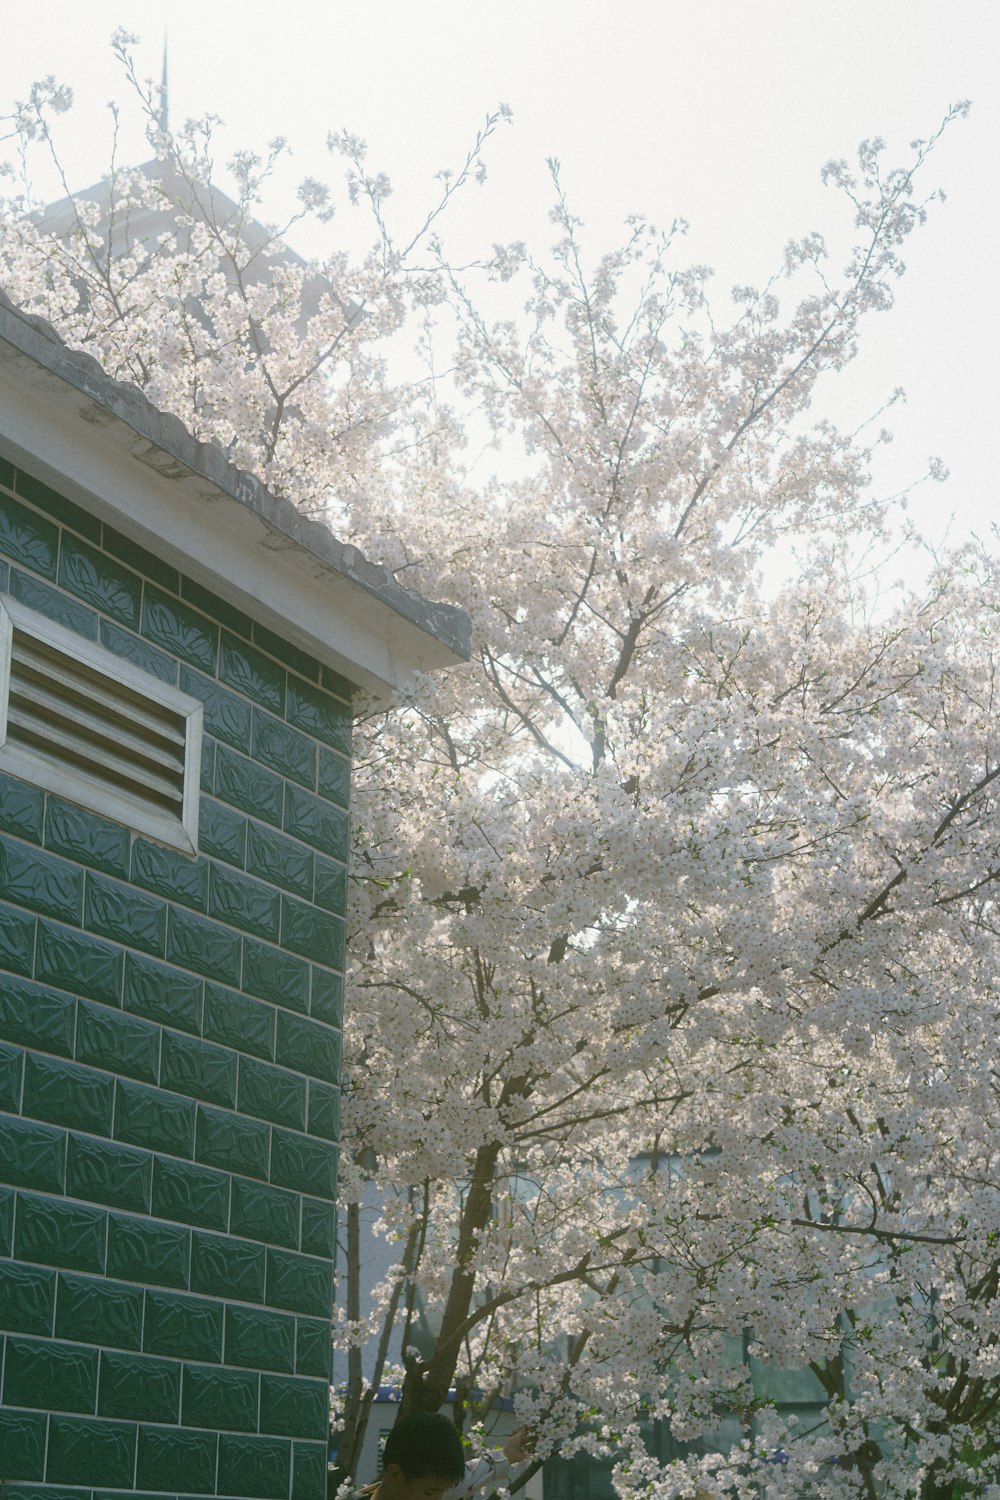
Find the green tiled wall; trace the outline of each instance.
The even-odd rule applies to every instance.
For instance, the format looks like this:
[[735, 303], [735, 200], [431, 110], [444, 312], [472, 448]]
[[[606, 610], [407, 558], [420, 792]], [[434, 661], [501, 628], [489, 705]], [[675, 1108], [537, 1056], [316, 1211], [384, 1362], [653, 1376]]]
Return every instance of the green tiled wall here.
[[23, 781], [0, 777], [0, 1476], [13, 1500], [80, 1500], [117, 1491], [284, 1500], [324, 1500], [350, 773], [350, 686], [335, 674], [35, 479], [0, 460], [0, 588], [205, 704], [199, 856], [184, 857]]

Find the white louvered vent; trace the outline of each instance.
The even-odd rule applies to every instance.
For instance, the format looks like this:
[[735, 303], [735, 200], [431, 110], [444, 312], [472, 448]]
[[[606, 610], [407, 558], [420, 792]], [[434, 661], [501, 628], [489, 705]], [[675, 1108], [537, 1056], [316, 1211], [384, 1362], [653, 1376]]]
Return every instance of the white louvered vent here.
[[5, 596], [0, 599], [0, 768], [99, 812], [160, 841], [192, 853], [197, 849], [202, 703]]

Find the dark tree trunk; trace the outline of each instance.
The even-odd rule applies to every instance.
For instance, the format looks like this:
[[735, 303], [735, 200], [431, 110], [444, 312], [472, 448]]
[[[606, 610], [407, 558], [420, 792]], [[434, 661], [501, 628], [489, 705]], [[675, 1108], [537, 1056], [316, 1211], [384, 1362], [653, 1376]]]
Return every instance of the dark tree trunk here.
[[468, 1193], [460, 1221], [455, 1263], [441, 1326], [433, 1352], [427, 1360], [411, 1358], [404, 1353], [405, 1372], [397, 1421], [417, 1411], [434, 1412], [443, 1405], [453, 1384], [469, 1316], [472, 1310], [475, 1281], [473, 1260], [480, 1236], [492, 1218], [494, 1177], [500, 1149], [497, 1142], [481, 1148], [477, 1154]]

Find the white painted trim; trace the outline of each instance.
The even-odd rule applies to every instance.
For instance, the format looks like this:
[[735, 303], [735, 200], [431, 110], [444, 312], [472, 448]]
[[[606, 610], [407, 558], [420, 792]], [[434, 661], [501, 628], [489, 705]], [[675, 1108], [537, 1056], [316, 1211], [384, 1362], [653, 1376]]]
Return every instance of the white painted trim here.
[[[84, 806], [153, 839], [194, 856], [198, 849], [203, 703], [97, 644], [71, 631], [7, 595], [0, 595], [0, 769]], [[124, 790], [102, 786], [69, 765], [55, 765], [23, 748], [7, 744], [6, 718], [10, 687], [12, 643], [15, 630], [47, 645], [114, 682], [120, 683], [154, 704], [167, 709], [184, 719], [185, 734], [182, 807], [180, 820]]]

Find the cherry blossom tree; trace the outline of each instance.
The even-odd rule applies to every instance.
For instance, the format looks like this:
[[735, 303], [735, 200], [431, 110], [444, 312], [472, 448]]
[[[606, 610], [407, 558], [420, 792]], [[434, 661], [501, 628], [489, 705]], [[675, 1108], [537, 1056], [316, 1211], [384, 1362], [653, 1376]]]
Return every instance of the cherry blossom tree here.
[[[636, 218], [616, 251], [592, 260], [553, 163], [555, 245], [545, 257], [507, 244], [460, 271], [436, 239], [439, 209], [481, 166], [494, 114], [416, 236], [397, 236], [387, 217], [388, 182], [367, 168], [362, 143], [340, 136], [350, 195], [372, 208], [376, 243], [357, 265], [340, 254], [306, 267], [286, 254], [281, 233], [248, 249], [247, 226], [283, 149], [235, 160], [236, 204], [213, 197], [211, 126], [164, 134], [147, 90], [154, 145], [187, 192], [153, 240], [128, 234], [141, 209], [167, 209], [156, 175], [114, 169], [107, 206], [78, 200], [69, 234], [27, 214], [31, 151], [49, 148], [64, 93], [42, 85], [11, 118], [22, 165], [5, 208], [1, 274], [9, 295], [300, 504], [321, 513], [403, 582], [469, 610], [476, 639], [472, 667], [426, 682], [389, 710], [362, 705], [357, 740], [342, 1192], [351, 1256], [338, 1339], [354, 1352], [340, 1420], [350, 1470], [378, 1380], [399, 1379], [402, 1411], [438, 1408], [453, 1389], [458, 1421], [479, 1421], [508, 1392], [549, 1453], [612, 1455], [622, 1500], [674, 1496], [1000, 1496], [1000, 1115], [996, 1058], [1000, 747], [994, 696], [1000, 603], [996, 555], [976, 541], [929, 559], [919, 586], [889, 588], [869, 554], [889, 550], [899, 518], [869, 481], [878, 434], [843, 432], [820, 414], [828, 382], [848, 366], [874, 315], [890, 311], [904, 244], [936, 198], [919, 187], [935, 135], [894, 168], [877, 140], [824, 171], [853, 228], [854, 247], [838, 260], [815, 233], [792, 244], [769, 286], [710, 300], [708, 272], [682, 265], [682, 225], [663, 235]], [[358, 1205], [375, 1191], [395, 1261], [362, 1312]], [[781, 1414], [766, 1393], [770, 1371], [806, 1371], [820, 1392], [811, 1422]], [[449, 375], [393, 380], [400, 329], [446, 355]], [[494, 477], [474, 483], [462, 445], [470, 427], [496, 441]], [[653, 1459], [643, 1437], [657, 1421], [684, 1456]], [[313, 182], [302, 189], [302, 213], [329, 215], [329, 192]], [[376, 1345], [375, 1380], [361, 1378], [360, 1344]]]

